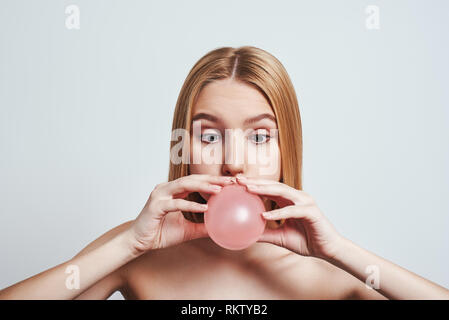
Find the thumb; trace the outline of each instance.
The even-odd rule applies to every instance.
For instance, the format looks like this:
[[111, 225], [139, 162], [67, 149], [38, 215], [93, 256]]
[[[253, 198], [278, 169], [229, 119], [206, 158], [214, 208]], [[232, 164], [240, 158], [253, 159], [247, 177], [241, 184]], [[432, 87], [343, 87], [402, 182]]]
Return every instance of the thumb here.
[[190, 230], [190, 240], [192, 240], [200, 238], [204, 238], [209, 237], [209, 235], [207, 231], [204, 223], [198, 223], [190, 222], [188, 227]]
[[258, 240], [257, 242], [265, 242], [277, 245], [280, 243], [279, 238], [280, 238], [279, 231], [281, 230], [276, 229], [272, 229], [266, 228], [264, 232]]

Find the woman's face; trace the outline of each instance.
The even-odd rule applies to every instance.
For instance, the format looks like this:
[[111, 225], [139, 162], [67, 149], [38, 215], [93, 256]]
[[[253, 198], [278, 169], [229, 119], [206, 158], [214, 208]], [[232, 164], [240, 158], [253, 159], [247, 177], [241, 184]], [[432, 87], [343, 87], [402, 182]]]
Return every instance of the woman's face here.
[[[247, 177], [275, 180], [280, 182], [281, 162], [280, 151], [277, 136], [277, 128], [275, 116], [269, 104], [261, 93], [255, 88], [245, 83], [228, 79], [211, 82], [202, 89], [192, 110], [192, 125], [190, 151], [190, 174], [204, 174], [228, 176], [234, 176], [240, 173]], [[201, 192], [201, 196], [206, 200], [210, 199], [209, 195]]]

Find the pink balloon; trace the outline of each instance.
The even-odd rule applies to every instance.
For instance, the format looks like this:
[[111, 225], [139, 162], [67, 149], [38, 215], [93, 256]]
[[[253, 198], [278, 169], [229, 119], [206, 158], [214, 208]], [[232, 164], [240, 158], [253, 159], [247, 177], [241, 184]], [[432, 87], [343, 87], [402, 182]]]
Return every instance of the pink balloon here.
[[204, 214], [204, 220], [206, 229], [210, 237], [215, 243], [224, 248], [232, 250], [239, 250], [244, 249], [256, 242], [264, 232], [266, 221], [260, 213], [266, 211], [263, 201], [259, 196], [248, 192], [245, 186], [234, 184], [225, 186], [218, 194], [211, 195], [208, 201], [208, 209]]

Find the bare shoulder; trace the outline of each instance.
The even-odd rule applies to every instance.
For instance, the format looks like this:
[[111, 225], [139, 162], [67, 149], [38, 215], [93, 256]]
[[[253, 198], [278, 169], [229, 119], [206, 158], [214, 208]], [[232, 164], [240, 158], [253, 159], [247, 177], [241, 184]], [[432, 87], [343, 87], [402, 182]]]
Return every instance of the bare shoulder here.
[[380, 300], [387, 299], [385, 297], [373, 289], [367, 288], [364, 282], [361, 281], [349, 273], [322, 259], [310, 257], [307, 257], [310, 263], [308, 265], [308, 271], [307, 271], [314, 280], [313, 282], [317, 290], [323, 294], [326, 298], [324, 299], [336, 299], [340, 300], [345, 299], [353, 300], [357, 299]]
[[[125, 283], [124, 273], [123, 272], [124, 266], [120, 267], [122, 268], [117, 269], [106, 276], [97, 282], [78, 296], [77, 295], [76, 299], [106, 299], [110, 296], [116, 291], [121, 289]], [[134, 220], [130, 220], [113, 228], [106, 232], [83, 248], [80, 252], [73, 257], [73, 258], [81, 256], [91, 251], [105, 243], [109, 241], [130, 226]]]

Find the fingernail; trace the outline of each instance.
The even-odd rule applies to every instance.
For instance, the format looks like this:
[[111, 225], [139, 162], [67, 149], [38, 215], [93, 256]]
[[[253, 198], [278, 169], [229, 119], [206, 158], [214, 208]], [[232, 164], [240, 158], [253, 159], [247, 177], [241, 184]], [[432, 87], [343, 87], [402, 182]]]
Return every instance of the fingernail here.
[[265, 217], [270, 217], [273, 215], [269, 212], [264, 212], [261, 214]]
[[221, 186], [217, 185], [213, 185], [210, 187], [212, 190], [219, 191], [223, 188]]
[[201, 204], [200, 207], [204, 209], [207, 209], [208, 208], [207, 204]]

